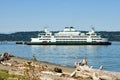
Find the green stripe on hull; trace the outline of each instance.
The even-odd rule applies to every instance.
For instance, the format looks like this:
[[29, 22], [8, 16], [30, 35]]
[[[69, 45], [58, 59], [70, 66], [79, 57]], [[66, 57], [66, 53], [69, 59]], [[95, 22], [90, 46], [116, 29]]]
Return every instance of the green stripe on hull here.
[[45, 42], [47, 43], [37, 42], [28, 42], [25, 44], [30, 45], [111, 45], [111, 43], [109, 42], [47, 42], [49, 43]]

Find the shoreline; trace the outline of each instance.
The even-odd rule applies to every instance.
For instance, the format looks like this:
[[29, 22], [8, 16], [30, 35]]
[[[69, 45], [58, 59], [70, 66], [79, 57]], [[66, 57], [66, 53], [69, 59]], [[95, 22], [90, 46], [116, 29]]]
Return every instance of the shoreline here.
[[[114, 72], [102, 70], [94, 69], [87, 68], [85, 67], [87, 69], [83, 70], [82, 74], [79, 70], [77, 71], [76, 72], [76, 68], [71, 67], [67, 66], [64, 66], [51, 63], [42, 61], [35, 61], [19, 57], [14, 56], [16, 57], [11, 57], [11, 59], [2, 63], [0, 65], [0, 69], [6, 70], [10, 71], [10, 74], [20, 74], [22, 73], [18, 71], [20, 70], [17, 71], [18, 68], [22, 68], [24, 67], [20, 67], [22, 63], [23, 64], [25, 62], [32, 62], [37, 66], [39, 65], [46, 66], [50, 69], [46, 71], [47, 70], [43, 70], [42, 72], [42, 76], [46, 76], [48, 77], [46, 78], [51, 78], [51, 77], [52, 76], [52, 78], [53, 78], [57, 78], [55, 80], [57, 80], [58, 77], [59, 79], [62, 80], [66, 80], [66, 77], [57, 76], [57, 77], [55, 76], [58, 75], [58, 74], [54, 72], [53, 73], [54, 68], [58, 68], [62, 70], [61, 76], [62, 74], [63, 76], [63, 74], [68, 76], [69, 75], [69, 77], [67, 77], [68, 78], [70, 78], [70, 80], [77, 80], [75, 76], [76, 75], [72, 75], [73, 73], [76, 73], [78, 77], [79, 76], [80, 78], [84, 78], [83, 73], [87, 74], [87, 79], [86, 78], [86, 76], [84, 80], [87, 80], [88, 80], [88, 74], [91, 76], [91, 74], [89, 74], [90, 73], [85, 71], [89, 69], [92, 70], [89, 72], [95, 73], [93, 72], [97, 73], [101, 73], [109, 76], [111, 75], [111, 76], [116, 78], [111, 80], [116, 80], [120, 79], [120, 72]], [[12, 65], [12, 66], [10, 65], [14, 63], [15, 62], [18, 64], [16, 65]], [[5, 64], [6, 63], [10, 63], [7, 65], [3, 65], [3, 63]], [[89, 80], [93, 80], [94, 79], [89, 79]], [[52, 75], [50, 76], [49, 77], [48, 74], [50, 75]], [[53, 70], [52, 71], [52, 72], [49, 71]], [[16, 72], [13, 71], [15, 70]], [[49, 80], [49, 79], [45, 79], [48, 80]], [[79, 79], [82, 80], [84, 79]], [[54, 73], [54, 75], [52, 74]], [[71, 78], [71, 74], [72, 76]], [[44, 80], [43, 78], [42, 80]], [[84, 69], [84, 66], [83, 67]]]
[[[74, 64], [73, 62], [73, 66], [62, 65], [53, 63], [50, 62], [37, 60], [37, 61], [34, 62], [42, 63], [50, 65], [58, 66], [63, 67], [69, 68], [72, 69], [76, 69], [74, 68]], [[13, 58], [22, 59], [28, 61], [32, 59], [30, 59], [24, 58], [16, 56]], [[120, 73], [119, 71], [115, 71], [105, 70], [104, 68], [104, 72], [105, 71], [116, 73]], [[96, 69], [97, 71], [97, 68], [93, 68]]]
[[[46, 64], [51, 67], [58, 67], [62, 68], [65, 72], [73, 72], [75, 68], [74, 67], [66, 66], [61, 65], [52, 63], [45, 61], [34, 61], [34, 62], [39, 64], [39, 63], [44, 65], [45, 64]], [[14, 57], [15, 60], [19, 60], [20, 62], [23, 61], [21, 62], [26, 61], [33, 61], [31, 59], [27, 59], [19, 57]]]

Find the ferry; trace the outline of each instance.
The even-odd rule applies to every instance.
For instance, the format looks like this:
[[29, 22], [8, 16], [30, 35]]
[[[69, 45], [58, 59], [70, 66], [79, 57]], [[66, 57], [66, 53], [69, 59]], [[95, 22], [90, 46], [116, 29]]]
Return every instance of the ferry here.
[[108, 38], [104, 38], [100, 36], [102, 35], [97, 34], [94, 29], [95, 28], [91, 28], [91, 31], [89, 31], [86, 33], [81, 32], [74, 29], [76, 28], [73, 27], [64, 27], [66, 28], [62, 31], [58, 31], [60, 32], [54, 33], [54, 34], [46, 29], [41, 33], [39, 33], [37, 38], [31, 38], [31, 41], [26, 43], [29, 45], [111, 45], [111, 42], [108, 41]]

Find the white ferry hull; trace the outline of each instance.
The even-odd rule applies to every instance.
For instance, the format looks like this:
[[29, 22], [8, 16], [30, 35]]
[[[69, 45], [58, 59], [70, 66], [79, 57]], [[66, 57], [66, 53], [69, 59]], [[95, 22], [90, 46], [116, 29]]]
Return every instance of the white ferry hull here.
[[111, 45], [111, 42], [28, 42], [25, 44], [32, 45]]

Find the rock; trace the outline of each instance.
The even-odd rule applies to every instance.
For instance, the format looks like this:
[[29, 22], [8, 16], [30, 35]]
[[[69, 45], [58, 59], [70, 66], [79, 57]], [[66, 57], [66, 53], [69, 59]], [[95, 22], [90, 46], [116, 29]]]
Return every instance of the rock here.
[[62, 73], [62, 69], [57, 67], [55, 67], [54, 70], [55, 72]]

